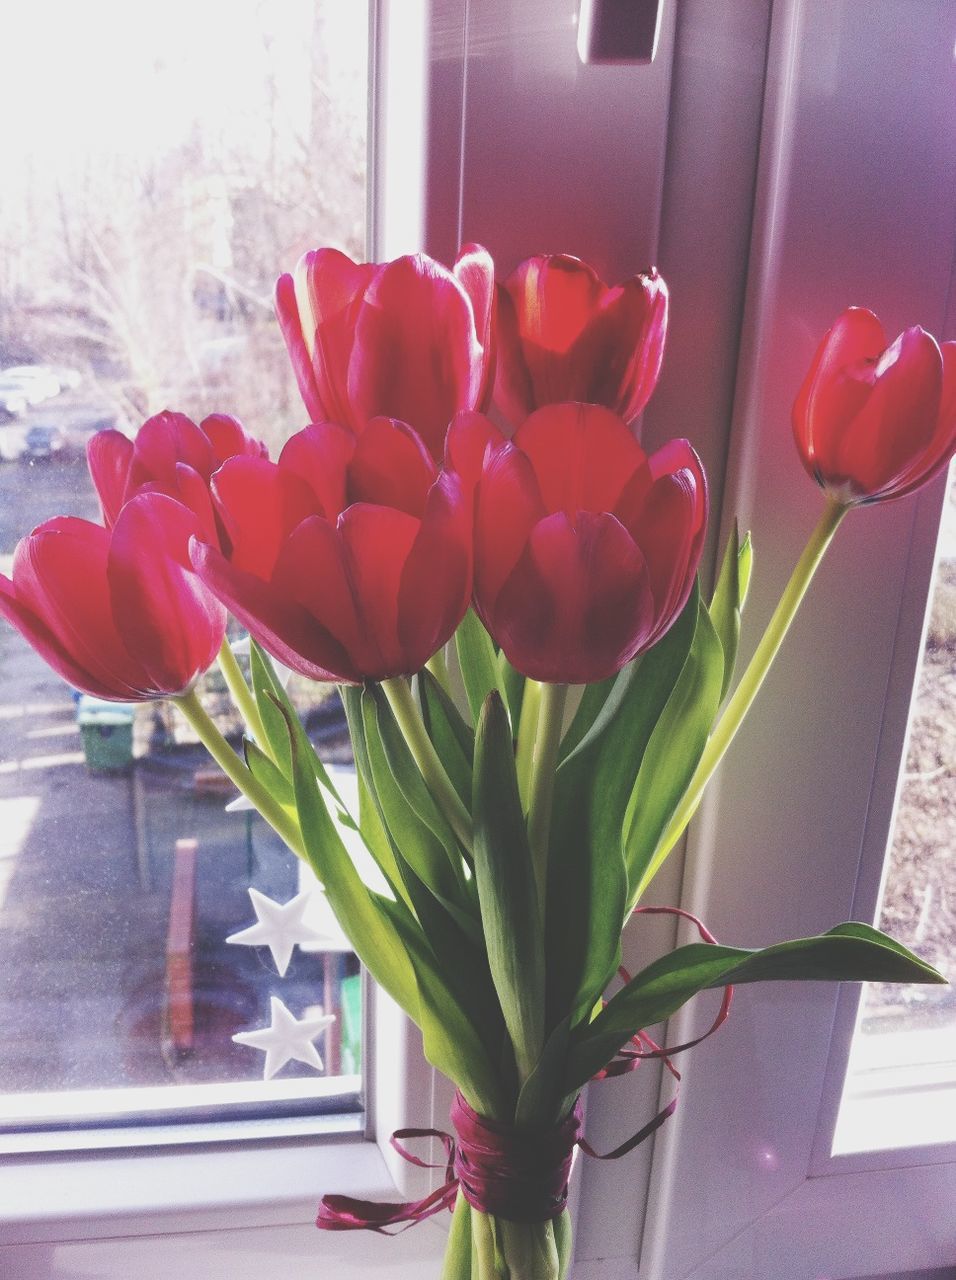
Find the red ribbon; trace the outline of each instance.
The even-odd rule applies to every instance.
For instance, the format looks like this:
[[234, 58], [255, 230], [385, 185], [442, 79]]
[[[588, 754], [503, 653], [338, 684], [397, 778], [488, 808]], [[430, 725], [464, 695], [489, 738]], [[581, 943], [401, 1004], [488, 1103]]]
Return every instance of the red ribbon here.
[[[392, 1235], [388, 1228], [403, 1230], [444, 1209], [452, 1210], [459, 1190], [474, 1208], [514, 1222], [544, 1222], [558, 1216], [566, 1206], [570, 1173], [575, 1145], [590, 1157], [606, 1161], [621, 1158], [653, 1134], [676, 1111], [678, 1094], [645, 1126], [614, 1150], [601, 1155], [581, 1136], [582, 1114], [580, 1098], [568, 1116], [556, 1126], [522, 1130], [479, 1116], [457, 1091], [450, 1113], [457, 1138], [437, 1129], [409, 1128], [396, 1131], [389, 1141], [404, 1159], [420, 1168], [445, 1168], [445, 1183], [422, 1199], [410, 1202], [373, 1202], [332, 1194], [322, 1198], [316, 1221], [318, 1228], [335, 1231], [365, 1229]], [[732, 1004], [733, 986], [726, 987], [715, 1021], [703, 1035], [676, 1046], [661, 1048], [643, 1031], [639, 1031], [592, 1080], [599, 1080], [629, 1073], [647, 1059], [660, 1059], [677, 1083], [682, 1078], [670, 1058], [703, 1042], [725, 1022]], [[446, 1159], [443, 1165], [423, 1161], [405, 1147], [402, 1140], [435, 1137], [443, 1143]], [[691, 921], [707, 944], [717, 941], [697, 917], [682, 909], [669, 907], [638, 907], [633, 914], [669, 914]], [[632, 977], [622, 965], [618, 974], [626, 984]]]

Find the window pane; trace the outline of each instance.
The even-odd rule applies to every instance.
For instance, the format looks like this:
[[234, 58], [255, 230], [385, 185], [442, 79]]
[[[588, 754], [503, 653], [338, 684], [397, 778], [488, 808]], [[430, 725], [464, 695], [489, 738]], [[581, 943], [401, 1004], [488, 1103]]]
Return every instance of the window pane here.
[[[956, 975], [956, 472], [952, 473], [938, 545], [938, 561], [922, 663], [911, 713], [907, 753], [900, 787], [879, 926], [923, 956], [951, 979]], [[953, 1140], [956, 1129], [956, 998], [953, 986], [866, 985], [834, 1149], [855, 1150]]]
[[[364, 250], [368, 9], [360, 0], [173, 0], [156, 10], [109, 0], [36, 0], [5, 16], [6, 67], [0, 81], [2, 199], [0, 203], [0, 566], [6, 574], [17, 539], [52, 514], [99, 517], [83, 454], [91, 432], [110, 425], [133, 436], [145, 417], [169, 406], [198, 420], [211, 411], [233, 413], [272, 449], [306, 420], [272, 310], [272, 284], [310, 246], [331, 243], [358, 257]], [[226, 937], [256, 922], [249, 887], [283, 904], [305, 886], [299, 863], [256, 815], [223, 810], [232, 793], [176, 712], [158, 703], [128, 709], [77, 697], [4, 623], [0, 644], [0, 1129], [98, 1119], [118, 1111], [147, 1118], [171, 1105], [204, 1120], [216, 1106], [242, 1115], [271, 1098], [286, 1111], [356, 1105], [360, 1073], [361, 990], [356, 961], [337, 939], [296, 948], [283, 978], [267, 948], [227, 944]], [[233, 1042], [233, 1034], [268, 1026], [273, 995], [298, 1019], [333, 1010], [337, 1021], [314, 1040], [325, 1070], [292, 1060], [266, 1086], [262, 1050]], [[348, 742], [334, 694], [293, 678], [289, 689], [324, 757], [348, 765]], [[237, 745], [241, 730], [214, 672], [202, 685], [205, 704]], [[325, 905], [318, 894], [310, 907], [319, 934], [328, 933]]]

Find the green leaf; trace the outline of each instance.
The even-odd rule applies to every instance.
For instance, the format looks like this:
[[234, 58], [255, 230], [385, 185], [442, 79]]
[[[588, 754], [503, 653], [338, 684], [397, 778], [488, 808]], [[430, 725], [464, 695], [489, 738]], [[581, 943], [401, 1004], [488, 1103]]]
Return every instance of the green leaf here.
[[406, 947], [417, 982], [418, 996], [418, 1022], [422, 1030], [425, 1053], [428, 1061], [460, 1087], [470, 1105], [483, 1115], [493, 1117], [502, 1115], [502, 1095], [488, 1055], [488, 1047], [443, 980], [430, 945], [419, 928], [397, 909], [399, 904], [387, 903], [385, 909]]
[[294, 797], [292, 784], [288, 777], [284, 775], [270, 757], [250, 739], [243, 738], [243, 749], [246, 763], [255, 778], [266, 788], [277, 802], [290, 811], [294, 810]]
[[602, 681], [586, 686], [571, 723], [562, 742], [559, 762], [567, 758], [589, 732], [617, 683], [627, 671], [625, 679], [629, 681], [640, 662], [640, 658], [621, 672]]
[[669, 821], [690, 782], [705, 747], [720, 704], [723, 670], [723, 651], [705, 606], [699, 605], [693, 641], [679, 677], [649, 740], [624, 818], [624, 846], [631, 905], [637, 898], [656, 870], [655, 853]]
[[388, 901], [368, 889], [353, 865], [320, 791], [311, 763], [310, 745], [297, 715], [274, 702], [287, 725], [287, 737], [296, 804], [308, 861], [324, 889], [333, 911], [359, 957], [375, 979], [414, 1020], [419, 1014], [418, 986], [406, 949], [394, 926], [394, 916], [407, 911], [400, 903], [385, 905]]
[[522, 1081], [531, 1073], [544, 1043], [544, 958], [543, 935], [527, 832], [518, 790], [510, 723], [500, 693], [490, 692], [480, 716], [476, 738], [474, 790], [474, 860], [483, 932], [491, 973]]
[[899, 944], [868, 925], [847, 922], [819, 936], [785, 942], [757, 951], [698, 943], [679, 948], [648, 966], [619, 991], [589, 1025], [583, 1026], [573, 1038], [564, 1085], [567, 1092], [579, 1087], [608, 1063], [620, 1047], [638, 1031], [667, 1019], [697, 992], [709, 988], [771, 980], [876, 981], [932, 983], [946, 982], [936, 970]]
[[722, 703], [728, 692], [733, 678], [739, 642], [741, 615], [748, 589], [752, 564], [752, 546], [749, 533], [741, 545], [736, 520], [727, 546], [709, 610], [710, 617], [722, 646], [724, 665], [720, 699]]
[[382, 821], [397, 854], [409, 864], [423, 884], [436, 895], [449, 900], [462, 900], [461, 888], [463, 881], [462, 864], [454, 834], [435, 804], [384, 696], [379, 689], [369, 685], [361, 693], [361, 703], [365, 750], [370, 771], [371, 789], [379, 808]]
[[539, 1059], [520, 1091], [515, 1114], [516, 1124], [529, 1126], [557, 1122], [566, 1112], [563, 1093], [570, 1024], [570, 1015], [558, 1023], [549, 1035]]
[[430, 671], [424, 669], [414, 678], [413, 687], [427, 732], [455, 789], [466, 808], [470, 810], [472, 791], [472, 766], [474, 751], [474, 731], [462, 718], [453, 700]]
[[588, 732], [557, 768], [549, 853], [546, 946], [548, 983], [548, 1027], [571, 1011], [574, 1022], [586, 1014], [609, 982], [619, 962], [619, 936], [626, 912], [627, 885], [622, 838], [623, 819], [648, 742], [685, 663], [694, 636], [699, 598], [697, 588], [671, 631], [636, 663], [632, 663], [618, 674]]
[[497, 657], [492, 640], [473, 609], [469, 609], [456, 632], [455, 640], [460, 669], [473, 721], [476, 725], [486, 696], [491, 690], [498, 687]]

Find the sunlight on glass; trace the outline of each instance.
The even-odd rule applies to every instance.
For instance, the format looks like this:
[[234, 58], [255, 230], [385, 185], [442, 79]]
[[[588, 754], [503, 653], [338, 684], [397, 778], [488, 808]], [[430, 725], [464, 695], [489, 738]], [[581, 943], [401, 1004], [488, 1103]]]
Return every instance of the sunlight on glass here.
[[[61, 513], [99, 517], [85, 464], [85, 442], [98, 428], [115, 427], [132, 437], [148, 415], [170, 407], [198, 420], [213, 411], [233, 414], [271, 449], [306, 422], [273, 311], [273, 282], [309, 247], [332, 244], [361, 259], [365, 241], [368, 8], [361, 0], [173, 0], [157, 9], [111, 0], [37, 0], [5, 14], [0, 109], [0, 569], [7, 574], [16, 541], [40, 521]], [[227, 946], [226, 936], [256, 923], [249, 887], [283, 904], [307, 887], [298, 862], [256, 815], [223, 812], [233, 792], [178, 715], [159, 702], [129, 707], [78, 697], [8, 628], [0, 629], [0, 1129], [92, 1121], [119, 1111], [146, 1118], [169, 1106], [205, 1119], [216, 1106], [240, 1115], [265, 1100], [294, 1113], [327, 1109], [360, 1089], [361, 995], [357, 963], [338, 938], [296, 946], [284, 977], [265, 946]], [[268, 1026], [271, 996], [280, 997], [296, 1019], [336, 1017], [314, 1040], [324, 1068], [292, 1059], [263, 1086], [263, 1053], [232, 1038]], [[350, 750], [335, 698], [295, 678], [288, 691], [325, 758], [348, 763]], [[236, 745], [241, 728], [215, 672], [202, 683], [204, 703]]]

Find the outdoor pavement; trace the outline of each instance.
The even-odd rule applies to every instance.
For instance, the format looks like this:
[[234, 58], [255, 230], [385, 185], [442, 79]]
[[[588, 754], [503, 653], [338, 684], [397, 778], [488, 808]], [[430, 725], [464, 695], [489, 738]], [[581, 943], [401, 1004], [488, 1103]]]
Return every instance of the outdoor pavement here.
[[[6, 623], [0, 622], [0, 1114], [3, 1095], [65, 1089], [261, 1079], [262, 1053], [231, 1043], [232, 1033], [268, 1024], [269, 995], [279, 995], [296, 1017], [323, 1001], [323, 956], [296, 951], [286, 976], [279, 980], [267, 950], [226, 945], [226, 935], [254, 922], [247, 891], [250, 885], [283, 902], [298, 890], [297, 861], [258, 816], [223, 812], [230, 792], [196, 785], [196, 773], [211, 766], [201, 747], [171, 743], [151, 704], [137, 709], [137, 760], [130, 771], [110, 775], [87, 768], [72, 694]], [[0, 568], [9, 573], [9, 555], [18, 536], [39, 521], [57, 512], [97, 515], [83, 467], [57, 462], [0, 464]], [[193, 1049], [182, 1053], [171, 1044], [166, 1018], [166, 946], [170, 915], [173, 855], [177, 839], [197, 840], [196, 925], [193, 954], [196, 1031]], [[309, 1076], [311, 1069], [292, 1062], [281, 1074]]]

